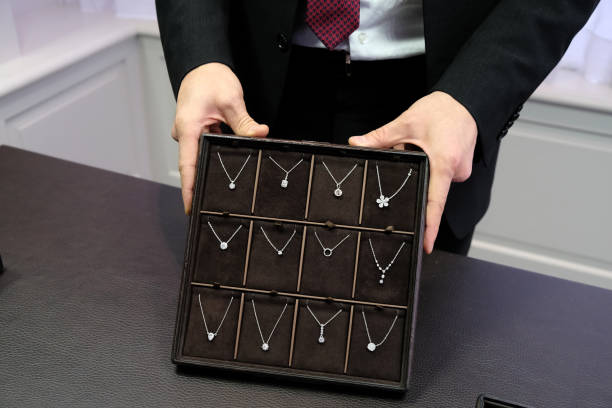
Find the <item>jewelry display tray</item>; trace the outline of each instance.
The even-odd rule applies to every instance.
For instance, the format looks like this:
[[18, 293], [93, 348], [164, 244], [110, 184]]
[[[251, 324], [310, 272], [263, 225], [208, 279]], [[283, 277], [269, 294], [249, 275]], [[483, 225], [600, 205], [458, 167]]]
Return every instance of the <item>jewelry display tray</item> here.
[[[398, 391], [408, 389], [414, 340], [429, 166], [427, 156], [422, 152], [372, 149], [322, 143], [203, 134], [201, 138], [193, 203], [186, 245], [172, 355], [174, 364], [214, 368], [277, 378]], [[383, 204], [383, 192], [392, 197]]]

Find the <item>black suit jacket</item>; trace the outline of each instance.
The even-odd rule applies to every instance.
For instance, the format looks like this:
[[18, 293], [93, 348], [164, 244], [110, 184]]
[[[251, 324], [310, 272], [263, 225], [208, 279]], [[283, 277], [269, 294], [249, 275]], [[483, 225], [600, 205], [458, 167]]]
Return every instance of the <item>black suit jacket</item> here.
[[[522, 104], [558, 62], [575, 34], [584, 25], [598, 0], [424, 0], [423, 9], [426, 51], [428, 89], [447, 92], [465, 106], [475, 119], [478, 126], [478, 141], [472, 175], [465, 183], [453, 183], [448, 197], [445, 215], [457, 238], [465, 236], [484, 214], [488, 206], [499, 142], [517, 117]], [[171, 82], [176, 96], [183, 77], [197, 66], [211, 62], [222, 62], [235, 71], [243, 86], [248, 110], [257, 121], [272, 124], [277, 114], [291, 51], [291, 36], [297, 21], [303, 17], [304, 0], [156, 0], [159, 27]]]

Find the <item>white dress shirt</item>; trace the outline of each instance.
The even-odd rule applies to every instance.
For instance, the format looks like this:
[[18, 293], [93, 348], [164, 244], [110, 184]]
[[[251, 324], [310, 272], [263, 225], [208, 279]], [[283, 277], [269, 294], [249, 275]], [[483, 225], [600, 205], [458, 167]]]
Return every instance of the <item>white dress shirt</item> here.
[[[348, 51], [352, 60], [378, 60], [402, 58], [425, 53], [425, 45], [423, 29], [422, 0], [360, 0], [360, 27], [347, 38], [334, 49]], [[292, 40], [294, 44], [307, 47], [326, 48], [304, 21], [295, 31]]]

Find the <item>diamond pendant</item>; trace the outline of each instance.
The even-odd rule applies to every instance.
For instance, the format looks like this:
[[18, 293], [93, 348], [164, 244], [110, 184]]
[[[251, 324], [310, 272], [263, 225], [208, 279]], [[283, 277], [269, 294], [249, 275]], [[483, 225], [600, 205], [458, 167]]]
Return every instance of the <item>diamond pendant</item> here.
[[343, 193], [343, 191], [339, 188], [341, 187], [337, 187], [334, 191], [333, 193], [335, 197], [341, 197]]
[[234, 182], [230, 182], [228, 187], [229, 187], [230, 190], [234, 190], [236, 188], [236, 184]]
[[288, 181], [287, 179], [283, 179], [281, 182], [281, 187], [283, 188], [287, 188], [288, 186]]
[[283, 252], [284, 251], [281, 250], [277, 251], [277, 253], [280, 257], [281, 256], [283, 255]]
[[318, 343], [321, 344], [323, 344], [325, 341], [324, 334], [324, 326], [321, 325], [320, 328], [320, 335], [318, 339]]
[[220, 245], [220, 249], [222, 250], [226, 250], [228, 247], [228, 243], [226, 242], [221, 242]]
[[215, 334], [211, 332], [208, 332], [207, 337], [209, 342], [212, 342], [214, 340]]
[[261, 347], [263, 351], [267, 351], [269, 350], [269, 346], [268, 343], [263, 343]]
[[331, 256], [333, 252], [332, 249], [328, 248], [324, 248], [323, 251], [323, 253], [325, 257], [329, 257]]
[[368, 342], [367, 349], [371, 352], [375, 351], [376, 347], [376, 345], [372, 342], [370, 342], [369, 344]]

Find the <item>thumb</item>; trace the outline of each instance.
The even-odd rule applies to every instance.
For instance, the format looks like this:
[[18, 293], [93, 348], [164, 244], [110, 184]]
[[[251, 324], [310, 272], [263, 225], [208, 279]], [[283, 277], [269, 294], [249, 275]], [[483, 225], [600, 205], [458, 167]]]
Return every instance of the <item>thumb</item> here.
[[232, 129], [236, 135], [255, 137], [265, 137], [269, 133], [269, 129], [267, 125], [257, 123], [248, 113], [243, 100], [240, 101], [240, 102], [229, 108], [224, 112], [222, 112], [226, 120], [226, 122]]
[[374, 148], [390, 148], [396, 145], [398, 145], [402, 135], [394, 122], [391, 122], [366, 134], [349, 138], [349, 145]]

